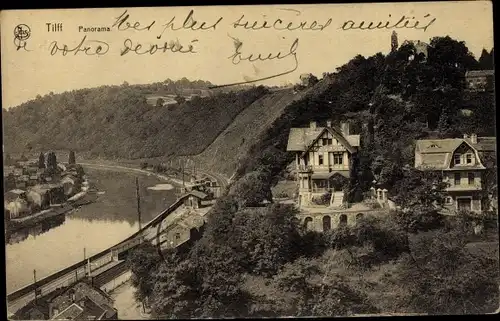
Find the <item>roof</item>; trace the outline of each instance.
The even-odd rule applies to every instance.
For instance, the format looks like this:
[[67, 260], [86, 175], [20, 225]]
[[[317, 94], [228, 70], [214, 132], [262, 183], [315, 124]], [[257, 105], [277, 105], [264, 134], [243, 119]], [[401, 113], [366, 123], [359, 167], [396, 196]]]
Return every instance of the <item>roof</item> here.
[[6, 193], [11, 193], [20, 195], [24, 193], [25, 193], [25, 191], [20, 189], [14, 189], [9, 191]]
[[465, 141], [467, 143], [479, 152], [492, 151], [496, 151], [496, 137], [477, 137], [477, 143], [473, 144], [469, 137], [468, 139], [461, 138], [441, 139], [419, 140], [416, 141], [416, 148], [418, 152], [423, 153], [443, 153], [452, 152]]
[[52, 317], [52, 319], [61, 320], [66, 320], [75, 319], [83, 312], [83, 308], [79, 306], [75, 303], [73, 303], [65, 309], [58, 314]]
[[185, 196], [191, 195], [196, 197], [200, 199], [204, 199], [209, 196], [208, 195], [200, 191], [194, 190], [193, 190], [189, 192], [184, 195]]
[[41, 185], [36, 185], [31, 188], [34, 191], [45, 191], [50, 190], [55, 188], [59, 188], [62, 186], [58, 184], [39, 184]]
[[493, 76], [494, 74], [494, 70], [469, 70], [471, 71], [467, 71], [465, 75], [467, 77], [478, 77]]
[[[465, 143], [472, 147], [475, 151], [478, 158], [479, 158], [478, 152], [494, 152], [496, 149], [496, 137], [477, 137], [477, 143], [473, 143], [469, 138], [435, 139], [427, 140], [416, 140], [416, 147], [415, 151], [420, 155], [420, 164], [415, 164], [421, 168], [447, 169], [449, 166], [453, 152], [462, 144]], [[460, 167], [461, 169], [484, 168], [481, 164], [468, 167]]]
[[68, 307], [57, 315], [51, 319], [64, 320], [76, 320], [74, 319], [83, 320], [97, 320], [102, 319], [102, 317], [112, 311], [107, 311], [109, 310], [99, 305], [92, 300], [87, 297], [77, 303], [73, 303]]
[[68, 175], [66, 175], [62, 177], [61, 182], [70, 180], [74, 182], [74, 181], [78, 179], [74, 176], [70, 174]]
[[36, 309], [42, 313], [48, 318], [49, 310], [48, 306], [48, 302], [55, 297], [67, 290], [63, 287], [55, 290], [51, 293], [38, 298], [36, 304], [34, 300], [21, 308], [13, 314], [18, 318], [22, 320], [26, 320], [29, 315], [29, 313], [32, 309]]
[[[287, 147], [287, 151], [304, 151], [308, 150], [311, 145], [324, 131], [326, 127], [320, 127], [312, 128], [309, 127], [305, 128], [291, 128], [290, 130]], [[356, 147], [360, 146], [360, 135], [343, 135], [339, 130], [332, 128], [328, 127], [331, 131], [332, 135], [340, 139], [343, 144], [346, 143], [352, 147]]]
[[324, 172], [316, 172], [311, 175], [311, 178], [314, 179], [328, 179], [337, 174], [345, 177], [348, 178], [350, 177], [349, 171], [345, 170], [344, 171], [340, 171]]

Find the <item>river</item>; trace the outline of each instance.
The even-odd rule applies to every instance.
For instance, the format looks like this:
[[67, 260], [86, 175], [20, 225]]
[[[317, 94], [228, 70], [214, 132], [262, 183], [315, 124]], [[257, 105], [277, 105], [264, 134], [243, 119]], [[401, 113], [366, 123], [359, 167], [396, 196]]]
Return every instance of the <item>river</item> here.
[[141, 205], [141, 221], [144, 225], [175, 201], [175, 192], [163, 181], [154, 176], [131, 173], [121, 170], [97, 169], [84, 167], [86, 173], [91, 186], [95, 187], [99, 191], [98, 199], [93, 203], [85, 205], [70, 213], [43, 223], [37, 226], [14, 233], [6, 245], [6, 263], [7, 293], [11, 292], [33, 282], [33, 270], [36, 270], [36, 278], [40, 279], [63, 268], [82, 260], [84, 256], [84, 248], [87, 257], [95, 254], [119, 242], [138, 230], [139, 226], [138, 221], [135, 180], [135, 176], [139, 178]]

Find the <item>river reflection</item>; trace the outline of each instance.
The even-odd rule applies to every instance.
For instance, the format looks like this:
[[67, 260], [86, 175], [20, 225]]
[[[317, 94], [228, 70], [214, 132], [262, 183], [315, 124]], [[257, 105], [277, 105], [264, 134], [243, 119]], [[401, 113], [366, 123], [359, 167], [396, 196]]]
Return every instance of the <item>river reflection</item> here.
[[[6, 258], [7, 292], [11, 292], [33, 281], [33, 270], [36, 269], [38, 278], [42, 278], [65, 267], [75, 263], [83, 259], [84, 247], [87, 256], [93, 255], [115, 244], [136, 232], [139, 228], [135, 192], [135, 178], [137, 174], [131, 174], [124, 172], [85, 168], [91, 184], [99, 191], [106, 192], [98, 195], [97, 200], [93, 203], [83, 206], [69, 214], [51, 222], [46, 222], [32, 228], [12, 233], [6, 246]], [[163, 182], [153, 176], [140, 175], [139, 181], [141, 200], [141, 220], [143, 224], [148, 222], [175, 201], [174, 190], [152, 190], [147, 188]]]
[[7, 233], [6, 240], [8, 244], [13, 244], [21, 242], [31, 236], [36, 239], [36, 235], [37, 236], [46, 232], [53, 228], [57, 227], [61, 225], [65, 222], [66, 216], [62, 215], [44, 221], [34, 226], [20, 229], [10, 233]]

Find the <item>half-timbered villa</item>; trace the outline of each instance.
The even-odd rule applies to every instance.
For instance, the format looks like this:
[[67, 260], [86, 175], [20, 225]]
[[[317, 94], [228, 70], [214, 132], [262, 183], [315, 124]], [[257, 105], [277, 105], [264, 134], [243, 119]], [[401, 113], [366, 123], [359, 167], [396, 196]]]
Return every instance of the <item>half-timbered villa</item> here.
[[360, 135], [350, 135], [348, 122], [342, 122], [339, 127], [333, 126], [331, 121], [327, 121], [326, 127], [317, 127], [316, 122], [310, 122], [310, 126], [306, 128], [291, 128], [288, 141], [287, 151], [295, 153], [295, 163], [299, 188], [298, 202], [299, 206], [323, 205], [334, 209], [346, 204], [346, 191], [347, 183], [352, 174], [353, 166], [353, 158], [357, 152], [360, 145]]

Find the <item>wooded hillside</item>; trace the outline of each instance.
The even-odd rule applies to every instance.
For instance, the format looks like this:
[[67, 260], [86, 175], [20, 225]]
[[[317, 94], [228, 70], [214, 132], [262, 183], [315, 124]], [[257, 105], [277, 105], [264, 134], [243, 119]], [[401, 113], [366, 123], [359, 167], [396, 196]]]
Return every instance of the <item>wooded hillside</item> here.
[[41, 149], [86, 151], [95, 156], [110, 158], [143, 158], [167, 155], [188, 155], [200, 153], [225, 129], [240, 112], [267, 92], [266, 88], [258, 87], [235, 92], [218, 92], [209, 97], [195, 97], [191, 100], [168, 106], [152, 106], [147, 104], [146, 96], [169, 86], [152, 85], [140, 86], [125, 84], [121, 86], [104, 86], [96, 88], [77, 90], [60, 94], [51, 94], [34, 99], [14, 108], [3, 110], [5, 152], [27, 153]]

